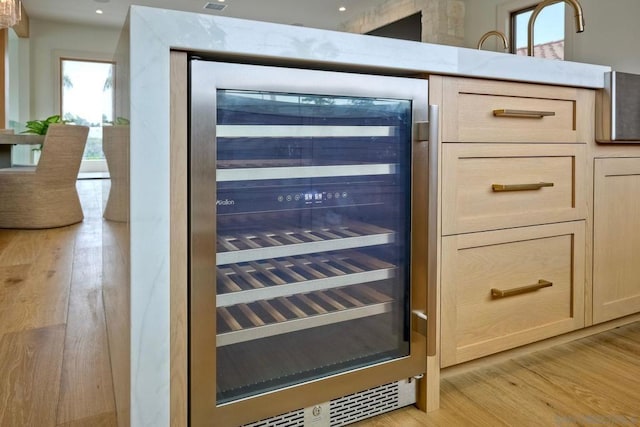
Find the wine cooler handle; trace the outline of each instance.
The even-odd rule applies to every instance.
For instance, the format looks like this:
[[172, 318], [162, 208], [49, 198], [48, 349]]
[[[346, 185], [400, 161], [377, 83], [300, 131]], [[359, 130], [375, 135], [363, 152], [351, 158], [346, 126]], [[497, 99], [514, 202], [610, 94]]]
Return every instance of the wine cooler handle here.
[[438, 191], [439, 185], [438, 180], [439, 158], [439, 105], [429, 105], [429, 121], [428, 172], [428, 185], [427, 234], [428, 238], [427, 247], [427, 313], [428, 317], [427, 326], [427, 356], [436, 356], [438, 328], [437, 320], [439, 316], [438, 307], [437, 265], [438, 263], [437, 255]]
[[428, 322], [428, 318], [426, 314], [422, 311], [418, 310], [413, 311], [414, 316], [413, 323], [413, 330], [417, 332], [426, 337], [427, 336]]

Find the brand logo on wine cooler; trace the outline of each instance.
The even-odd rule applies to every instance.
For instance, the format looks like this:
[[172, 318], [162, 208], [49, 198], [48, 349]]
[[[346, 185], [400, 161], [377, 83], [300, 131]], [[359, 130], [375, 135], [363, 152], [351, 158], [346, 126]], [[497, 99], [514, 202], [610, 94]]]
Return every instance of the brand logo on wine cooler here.
[[223, 200], [217, 200], [216, 202], [216, 206], [231, 206], [235, 205], [235, 200], [232, 200], [227, 199]]

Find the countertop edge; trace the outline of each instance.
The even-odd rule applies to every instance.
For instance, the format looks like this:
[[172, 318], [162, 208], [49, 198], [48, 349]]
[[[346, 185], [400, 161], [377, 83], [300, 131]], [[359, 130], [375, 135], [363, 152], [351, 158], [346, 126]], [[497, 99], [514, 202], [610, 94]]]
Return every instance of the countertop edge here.
[[517, 56], [511, 54], [448, 46], [279, 24], [139, 6], [131, 6], [132, 14], [145, 21], [147, 28], [154, 28], [159, 36], [156, 41], [165, 45], [167, 49], [177, 49], [203, 53], [210, 56], [235, 57], [259, 61], [287, 61], [292, 64], [333, 66], [337, 69], [354, 68], [358, 70], [403, 75], [424, 73], [463, 76], [592, 88], [602, 88], [604, 84], [604, 73], [612, 70], [609, 66]]

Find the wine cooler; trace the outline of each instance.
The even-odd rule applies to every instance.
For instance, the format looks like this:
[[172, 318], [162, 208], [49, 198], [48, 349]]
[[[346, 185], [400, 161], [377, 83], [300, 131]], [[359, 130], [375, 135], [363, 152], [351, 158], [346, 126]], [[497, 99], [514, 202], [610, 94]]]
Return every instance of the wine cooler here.
[[415, 402], [415, 379], [425, 373], [426, 346], [427, 180], [428, 142], [417, 131], [428, 119], [427, 80], [352, 73], [216, 62], [193, 57], [190, 61], [190, 165], [189, 392], [191, 426], [236, 426], [241, 425], [316, 426], [343, 425], [388, 410]]

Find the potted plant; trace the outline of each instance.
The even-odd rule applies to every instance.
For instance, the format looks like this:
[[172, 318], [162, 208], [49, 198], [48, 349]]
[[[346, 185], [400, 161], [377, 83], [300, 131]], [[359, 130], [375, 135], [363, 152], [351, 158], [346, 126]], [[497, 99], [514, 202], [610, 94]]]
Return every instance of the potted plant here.
[[107, 121], [103, 123], [106, 125], [122, 126], [126, 126], [130, 125], [130, 121], [127, 118], [119, 116], [113, 121]]
[[[42, 120], [35, 120], [27, 121], [25, 126], [26, 130], [21, 133], [29, 134], [46, 135], [48, 128], [50, 124], [63, 123], [64, 122], [59, 115], [54, 115]], [[37, 164], [41, 153], [42, 147], [41, 143], [38, 147], [32, 149], [34, 163]]]

